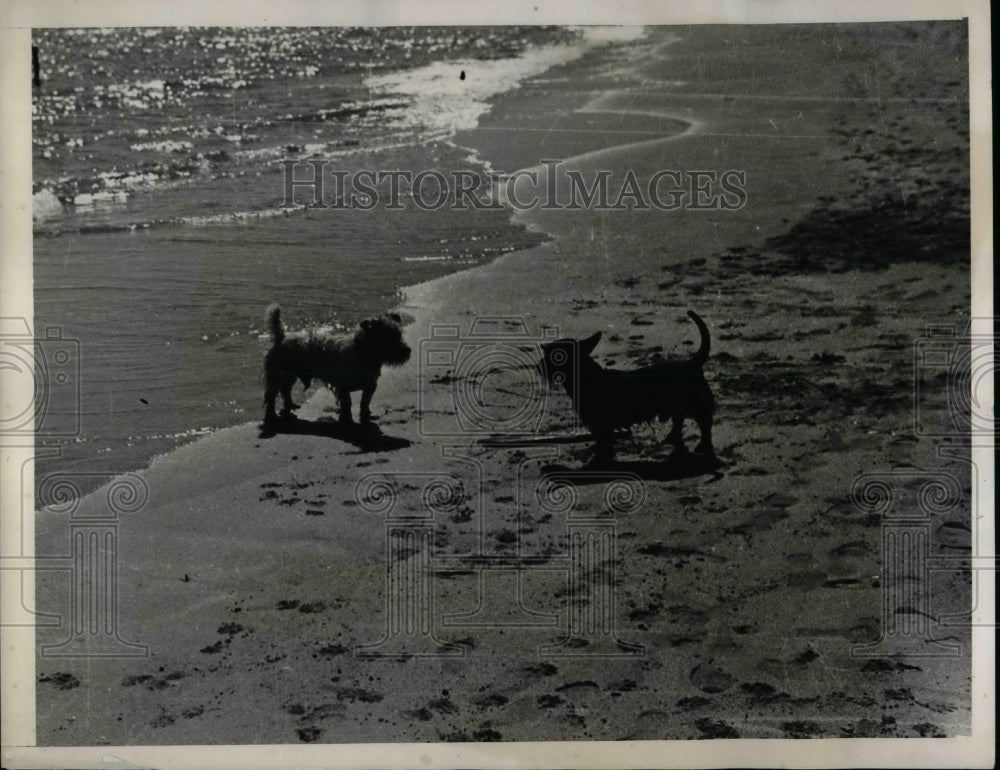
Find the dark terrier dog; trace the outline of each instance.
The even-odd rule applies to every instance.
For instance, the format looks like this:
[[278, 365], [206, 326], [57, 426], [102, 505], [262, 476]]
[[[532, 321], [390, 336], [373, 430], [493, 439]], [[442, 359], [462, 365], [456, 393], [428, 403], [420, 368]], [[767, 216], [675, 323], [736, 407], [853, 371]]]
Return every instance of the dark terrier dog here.
[[409, 361], [411, 351], [402, 338], [400, 315], [392, 314], [362, 321], [358, 330], [352, 334], [335, 335], [311, 331], [286, 334], [277, 304], [268, 308], [267, 322], [274, 343], [264, 358], [265, 390], [265, 424], [273, 423], [279, 416], [275, 411], [275, 402], [279, 392], [283, 398], [283, 407], [280, 416], [287, 417], [299, 406], [292, 401], [291, 390], [297, 379], [308, 389], [313, 379], [322, 381], [335, 391], [339, 404], [340, 423], [351, 423], [351, 391], [362, 391], [359, 417], [363, 424], [371, 421], [370, 403], [383, 365], [398, 366]]
[[597, 458], [608, 461], [613, 457], [613, 433], [638, 423], [671, 418], [673, 423], [667, 440], [679, 451], [686, 452], [682, 431], [684, 419], [689, 416], [697, 422], [702, 436], [695, 450], [714, 457], [711, 433], [715, 400], [701, 370], [710, 352], [709, 331], [700, 317], [691, 310], [689, 315], [698, 327], [701, 338], [700, 349], [687, 361], [666, 361], [630, 371], [603, 368], [590, 357], [601, 336], [600, 331], [583, 340], [561, 339], [545, 344], [539, 368], [550, 383], [564, 386], [581, 421], [592, 433], [596, 442]]

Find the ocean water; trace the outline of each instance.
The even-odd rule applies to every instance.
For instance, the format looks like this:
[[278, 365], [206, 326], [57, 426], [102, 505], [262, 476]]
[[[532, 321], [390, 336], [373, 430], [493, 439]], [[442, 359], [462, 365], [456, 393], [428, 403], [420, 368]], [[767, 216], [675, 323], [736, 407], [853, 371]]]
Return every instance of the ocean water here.
[[36, 30], [43, 84], [33, 92], [35, 330], [54, 329], [73, 345], [71, 396], [51, 400], [39, 429], [39, 442], [58, 453], [39, 457], [35, 483], [51, 472], [123, 473], [195, 436], [260, 417], [264, 309], [270, 301], [281, 302], [289, 326], [328, 325], [347, 327], [396, 303], [400, 288], [531, 246], [544, 237], [514, 225], [503, 208], [423, 211], [403, 192], [401, 211], [308, 208], [308, 189], [286, 206], [284, 161], [299, 161], [295, 178], [309, 177], [311, 158], [338, 170], [469, 170], [483, 177], [491, 168], [475, 149], [455, 143], [457, 132], [474, 127], [494, 96], [610, 41], [634, 38], [641, 30], [540, 28], [230, 29]]

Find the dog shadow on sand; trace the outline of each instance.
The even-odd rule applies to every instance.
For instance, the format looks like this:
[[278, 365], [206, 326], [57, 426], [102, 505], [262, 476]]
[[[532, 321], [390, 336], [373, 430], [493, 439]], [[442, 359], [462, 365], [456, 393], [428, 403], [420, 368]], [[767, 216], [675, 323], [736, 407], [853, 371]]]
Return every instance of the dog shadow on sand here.
[[279, 434], [317, 436], [340, 440], [350, 444], [365, 452], [398, 450], [412, 445], [410, 440], [385, 434], [378, 425], [371, 423], [364, 424], [352, 423], [345, 424], [334, 418], [320, 418], [316, 420], [309, 420], [292, 417], [282, 419], [276, 422], [262, 425], [259, 437], [264, 439], [273, 437]]
[[716, 481], [722, 478], [724, 465], [716, 458], [696, 453], [681, 453], [675, 452], [664, 460], [593, 460], [577, 468], [573, 468], [558, 464], [543, 465], [542, 471], [544, 476], [558, 476], [560, 480], [575, 486], [584, 486], [590, 484], [605, 483], [616, 474], [635, 476], [645, 481], [658, 481], [665, 482], [711, 475], [710, 481]]

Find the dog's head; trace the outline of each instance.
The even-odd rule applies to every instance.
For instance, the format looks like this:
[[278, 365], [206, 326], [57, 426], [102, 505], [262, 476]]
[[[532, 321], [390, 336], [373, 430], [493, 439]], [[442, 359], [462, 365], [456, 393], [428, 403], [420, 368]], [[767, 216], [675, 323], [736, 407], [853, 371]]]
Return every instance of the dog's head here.
[[589, 358], [601, 338], [601, 332], [597, 332], [584, 340], [564, 338], [542, 345], [542, 358], [538, 363], [539, 373], [552, 385], [561, 386], [574, 377], [579, 370], [580, 362], [585, 358]]
[[384, 364], [392, 366], [399, 366], [406, 363], [411, 355], [411, 349], [402, 338], [401, 317], [395, 313], [389, 313], [377, 318], [365, 319], [360, 325], [365, 347]]

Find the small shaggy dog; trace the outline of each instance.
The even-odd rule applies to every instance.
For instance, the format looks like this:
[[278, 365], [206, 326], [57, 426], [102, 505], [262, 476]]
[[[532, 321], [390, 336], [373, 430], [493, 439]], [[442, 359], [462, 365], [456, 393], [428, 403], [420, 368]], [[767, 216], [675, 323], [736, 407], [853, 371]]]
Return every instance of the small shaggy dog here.
[[543, 345], [543, 357], [537, 366], [551, 384], [562, 385], [571, 399], [574, 410], [595, 438], [598, 459], [609, 460], [613, 457], [613, 433], [638, 423], [672, 419], [672, 428], [667, 439], [679, 451], [686, 451], [681, 428], [686, 417], [694, 418], [700, 428], [701, 438], [695, 450], [713, 458], [712, 431], [714, 400], [702, 370], [710, 351], [709, 331], [700, 317], [690, 310], [689, 315], [698, 327], [701, 338], [700, 349], [687, 361], [666, 361], [629, 371], [603, 368], [590, 356], [602, 336], [600, 331], [583, 340], [561, 339]]
[[383, 365], [398, 366], [407, 362], [412, 354], [409, 346], [403, 341], [400, 316], [394, 313], [362, 321], [358, 330], [352, 334], [329, 334], [312, 331], [286, 333], [281, 320], [280, 309], [276, 304], [268, 307], [267, 320], [273, 343], [264, 360], [265, 390], [265, 425], [272, 424], [280, 418], [274, 407], [277, 395], [282, 394], [283, 406], [280, 417], [288, 417], [299, 406], [292, 401], [291, 390], [297, 379], [308, 389], [314, 379], [322, 381], [335, 391], [339, 404], [339, 419], [342, 424], [352, 423], [350, 392], [362, 391], [359, 416], [362, 424], [372, 421], [370, 405]]

